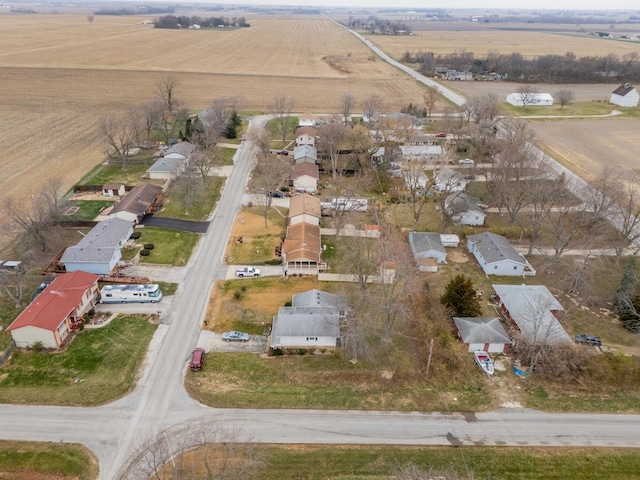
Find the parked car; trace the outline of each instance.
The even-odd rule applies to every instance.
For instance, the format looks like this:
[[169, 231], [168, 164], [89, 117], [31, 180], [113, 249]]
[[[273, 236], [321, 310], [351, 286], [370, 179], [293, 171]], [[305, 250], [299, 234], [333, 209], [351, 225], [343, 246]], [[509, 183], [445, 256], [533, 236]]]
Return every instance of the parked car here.
[[241, 278], [246, 277], [257, 277], [261, 275], [261, 270], [254, 267], [242, 267], [244, 268], [240, 268], [236, 269], [235, 274], [236, 276]]
[[460, 164], [463, 165], [472, 165], [474, 164], [474, 160], [467, 158], [465, 159], [461, 159], [457, 162]]
[[224, 332], [222, 335], [222, 339], [228, 342], [235, 341], [246, 342], [248, 341], [250, 337], [248, 333], [237, 331], [227, 331], [229, 332]]
[[602, 345], [601, 339], [599, 336], [595, 336], [586, 334], [582, 334], [574, 336], [574, 340], [576, 343], [593, 346], [598, 346], [598, 347]]
[[282, 155], [286, 156], [289, 155], [289, 151], [287, 150], [281, 150], [277, 152], [278, 155]]
[[285, 196], [284, 192], [278, 191], [270, 191], [266, 194], [270, 197], [273, 198], [284, 198]]
[[202, 348], [197, 348], [193, 350], [191, 360], [190, 367], [192, 371], [197, 371], [202, 370], [205, 356], [205, 350]]
[[443, 132], [440, 132], [435, 134], [435, 138], [447, 138], [447, 134]]

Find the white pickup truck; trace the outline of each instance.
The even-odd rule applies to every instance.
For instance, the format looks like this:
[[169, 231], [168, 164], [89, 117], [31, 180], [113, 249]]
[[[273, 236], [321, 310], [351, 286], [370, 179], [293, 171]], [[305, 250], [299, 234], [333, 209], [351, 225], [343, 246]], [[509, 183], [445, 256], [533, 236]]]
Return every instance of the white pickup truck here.
[[261, 275], [261, 271], [259, 269], [252, 267], [242, 267], [244, 268], [240, 268], [236, 269], [235, 274], [236, 276], [241, 278], [244, 277], [258, 277]]

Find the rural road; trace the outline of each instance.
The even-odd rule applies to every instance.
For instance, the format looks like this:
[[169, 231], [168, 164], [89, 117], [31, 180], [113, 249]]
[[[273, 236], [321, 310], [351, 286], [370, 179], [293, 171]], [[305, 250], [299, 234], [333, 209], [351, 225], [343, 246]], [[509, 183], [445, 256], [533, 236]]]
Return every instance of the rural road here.
[[[203, 406], [188, 396], [182, 385], [190, 352], [196, 344], [214, 281], [225, 277], [228, 269], [222, 262], [225, 246], [236, 214], [239, 208], [255, 155], [255, 147], [245, 141], [238, 151], [236, 160], [206, 234], [196, 248], [187, 267], [180, 272], [184, 279], [170, 306], [161, 315], [161, 322], [151, 342], [140, 379], [134, 392], [108, 405], [87, 408], [67, 407], [0, 405], [0, 439], [83, 443], [96, 454], [100, 463], [100, 480], [139, 479], [134, 470], [128, 470], [132, 456], [143, 443], [166, 429], [188, 422], [197, 423], [216, 421], [230, 427], [238, 426], [244, 439], [268, 443], [440, 445], [516, 445], [640, 447], [640, 415], [598, 415], [550, 414], [518, 409], [472, 414], [455, 413], [375, 412], [341, 411], [215, 409]], [[263, 124], [267, 117], [257, 117], [251, 120], [253, 125]], [[421, 75], [408, 71], [416, 78]]]

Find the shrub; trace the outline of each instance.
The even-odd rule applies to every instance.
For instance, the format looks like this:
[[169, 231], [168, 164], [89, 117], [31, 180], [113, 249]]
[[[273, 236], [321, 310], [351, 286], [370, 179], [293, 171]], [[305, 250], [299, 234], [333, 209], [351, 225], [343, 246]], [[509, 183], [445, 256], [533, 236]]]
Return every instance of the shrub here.
[[292, 305], [292, 301], [288, 301], [286, 302], [285, 302], [284, 306], [287, 307], [291, 307]]
[[274, 356], [280, 356], [284, 355], [284, 353], [282, 349], [280, 348], [272, 348], [271, 351], [271, 355]]
[[278, 265], [282, 264], [282, 260], [278, 259], [271, 259], [264, 262], [267, 265]]
[[233, 294], [233, 298], [238, 301], [242, 300], [243, 294], [242, 290], [235, 290]]
[[142, 233], [140, 232], [135, 232], [131, 235], [130, 239], [134, 239], [132, 240], [139, 239], [141, 237]]
[[153, 250], [154, 248], [154, 244], [150, 243], [146, 243], [145, 245], [144, 243], [144, 249], [149, 250]]
[[298, 355], [305, 355], [307, 353], [307, 349], [303, 348], [299, 348], [298, 351]]
[[36, 341], [31, 345], [31, 349], [35, 352], [39, 352], [43, 350], [44, 348], [44, 346], [42, 342], [40, 341]]
[[144, 249], [140, 251], [140, 256], [149, 256], [151, 252], [149, 251], [151, 250]]

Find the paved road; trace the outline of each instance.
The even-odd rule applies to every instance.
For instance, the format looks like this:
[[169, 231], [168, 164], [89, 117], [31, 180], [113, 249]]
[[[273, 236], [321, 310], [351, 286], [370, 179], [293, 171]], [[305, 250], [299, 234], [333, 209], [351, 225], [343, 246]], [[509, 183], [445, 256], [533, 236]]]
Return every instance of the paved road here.
[[172, 218], [158, 217], [151, 215], [146, 215], [141, 222], [141, 225], [179, 230], [196, 233], [206, 233], [209, 226], [209, 222], [192, 221]]

